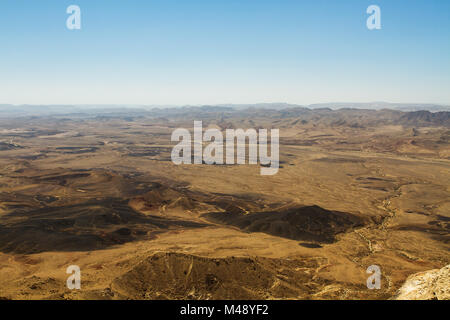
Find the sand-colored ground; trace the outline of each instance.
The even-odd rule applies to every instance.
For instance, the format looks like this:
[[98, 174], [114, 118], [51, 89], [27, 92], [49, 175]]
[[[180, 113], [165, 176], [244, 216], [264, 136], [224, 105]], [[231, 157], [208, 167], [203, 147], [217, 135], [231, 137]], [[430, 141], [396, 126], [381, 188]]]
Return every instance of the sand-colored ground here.
[[[186, 298], [219, 299], [246, 298], [275, 299], [384, 299], [392, 297], [410, 274], [449, 265], [450, 173], [448, 130], [444, 127], [422, 127], [414, 131], [408, 126], [397, 125], [354, 127], [305, 124], [284, 120], [278, 123], [255, 119], [254, 125], [280, 127], [280, 170], [275, 176], [260, 176], [259, 165], [174, 165], [170, 160], [170, 133], [177, 127], [192, 128], [192, 121], [135, 120], [131, 122], [123, 119], [67, 121], [61, 126], [61, 120], [39, 119], [38, 120], [9, 122], [0, 136], [3, 140], [14, 139], [0, 154], [0, 297], [10, 299], [181, 299]], [[69, 290], [66, 286], [66, 267], [78, 264], [82, 274], [82, 290]], [[366, 268], [377, 264], [382, 270], [381, 290], [368, 290]], [[231, 119], [237, 128], [246, 121]], [[210, 126], [224, 127], [222, 123], [211, 120]]]

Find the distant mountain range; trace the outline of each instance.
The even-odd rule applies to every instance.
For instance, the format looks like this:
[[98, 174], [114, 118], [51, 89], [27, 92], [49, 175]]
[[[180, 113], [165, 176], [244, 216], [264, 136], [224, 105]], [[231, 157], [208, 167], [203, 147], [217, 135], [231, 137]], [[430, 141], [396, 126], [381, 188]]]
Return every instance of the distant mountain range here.
[[128, 121], [139, 118], [158, 118], [164, 121], [169, 119], [182, 120], [215, 120], [223, 122], [230, 118], [248, 120], [259, 118], [274, 121], [280, 125], [284, 124], [288, 126], [302, 124], [310, 122], [321, 123], [325, 125], [360, 126], [368, 126], [384, 124], [392, 124], [410, 126], [439, 126], [450, 127], [450, 107], [437, 105], [403, 104], [377, 103], [351, 103], [319, 104], [304, 106], [282, 103], [265, 103], [257, 104], [193, 106], [169, 107], [165, 106], [105, 105], [94, 106], [82, 105], [53, 105], [49, 106], [43, 105], [0, 105], [0, 118], [19, 117], [52, 117], [76, 119], [89, 118], [105, 119], [110, 118], [121, 118]]
[[345, 102], [337, 102], [335, 103], [321, 103], [317, 104], [303, 105], [284, 103], [266, 103], [244, 104], [229, 104], [207, 105], [186, 105], [182, 106], [172, 105], [22, 105], [0, 104], [0, 115], [10, 113], [28, 115], [61, 114], [82, 113], [97, 113], [122, 112], [126, 111], [131, 112], [147, 112], [153, 110], [159, 110], [180, 109], [187, 110], [197, 108], [212, 110], [230, 110], [261, 109], [280, 110], [297, 108], [320, 109], [330, 109], [334, 110], [345, 109], [356, 109], [379, 110], [386, 109], [409, 112], [410, 111], [429, 111], [431, 112], [450, 111], [450, 105], [410, 103], [369, 102], [367, 103]]
[[219, 106], [226, 106], [241, 109], [249, 108], [268, 109], [274, 109], [276, 110], [300, 107], [305, 107], [311, 109], [319, 109], [328, 108], [333, 110], [342, 109], [361, 109], [376, 110], [387, 109], [403, 111], [421, 111], [423, 110], [433, 112], [446, 111], [450, 111], [450, 106], [448, 105], [429, 104], [409, 103], [400, 103], [378, 102], [359, 103], [351, 102], [337, 102], [335, 103], [324, 103], [305, 105], [300, 105], [284, 103], [270, 103], [248, 104], [230, 104], [228, 105], [224, 104]]
[[346, 103], [341, 102], [337, 103], [330, 103], [314, 104], [307, 106], [313, 109], [320, 108], [343, 109], [341, 108], [362, 109], [367, 109], [376, 110], [387, 109], [403, 111], [428, 111], [433, 112], [446, 111], [450, 111], [450, 106], [446, 105], [429, 104], [407, 103], [395, 103], [381, 102], [359, 103]]

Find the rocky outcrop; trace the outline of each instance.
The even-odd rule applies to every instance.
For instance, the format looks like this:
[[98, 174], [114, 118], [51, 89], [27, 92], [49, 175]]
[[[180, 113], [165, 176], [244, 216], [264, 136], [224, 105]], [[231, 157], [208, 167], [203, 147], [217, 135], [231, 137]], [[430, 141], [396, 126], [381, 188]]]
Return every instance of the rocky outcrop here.
[[429, 271], [417, 273], [410, 276], [398, 291], [395, 299], [400, 300], [450, 300], [450, 264], [441, 269], [434, 269]]

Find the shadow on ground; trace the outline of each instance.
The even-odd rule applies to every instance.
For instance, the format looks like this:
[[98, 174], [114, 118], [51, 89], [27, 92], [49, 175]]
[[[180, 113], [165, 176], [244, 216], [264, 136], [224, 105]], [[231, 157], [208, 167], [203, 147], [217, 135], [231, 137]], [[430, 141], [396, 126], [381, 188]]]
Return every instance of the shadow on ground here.
[[111, 246], [141, 239], [153, 239], [156, 234], [182, 228], [200, 228], [208, 225], [189, 221], [171, 219], [148, 215], [144, 215], [131, 209], [127, 204], [126, 200], [110, 198], [97, 200], [92, 200], [79, 204], [57, 207], [46, 207], [23, 212], [15, 211], [2, 217], [0, 224], [0, 251], [7, 253], [11, 252], [24, 254], [28, 254], [49, 251], [87, 251], [107, 248]]
[[368, 222], [365, 218], [350, 213], [327, 210], [318, 206], [306, 206], [291, 208], [285, 211], [273, 212], [275, 211], [244, 214], [233, 212], [220, 212], [208, 213], [202, 216], [210, 221], [223, 224], [234, 226], [249, 232], [261, 232], [280, 237], [302, 241], [310, 241], [320, 243], [331, 243], [336, 241], [336, 235], [347, 231], [353, 228], [362, 226]]

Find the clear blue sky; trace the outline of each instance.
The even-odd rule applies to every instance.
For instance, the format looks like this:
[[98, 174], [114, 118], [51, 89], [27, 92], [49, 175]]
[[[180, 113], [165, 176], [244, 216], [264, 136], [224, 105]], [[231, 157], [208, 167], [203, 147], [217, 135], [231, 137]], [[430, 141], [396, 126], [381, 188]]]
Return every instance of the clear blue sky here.
[[[0, 0], [0, 103], [28, 104], [196, 104], [283, 102], [304, 104], [324, 102], [347, 101], [363, 102], [374, 101], [440, 103], [450, 104], [450, 0], [329, 0], [292, 1], [278, 0], [176, 0], [143, 1], [139, 0], [116, 1], [90, 0]], [[81, 30], [71, 31], [66, 28], [66, 9], [71, 3], [81, 7]], [[366, 28], [366, 8], [372, 4], [380, 5], [382, 29], [371, 31]]]

